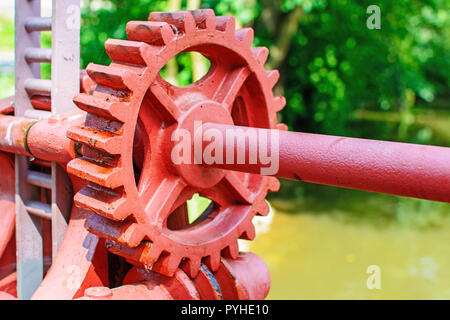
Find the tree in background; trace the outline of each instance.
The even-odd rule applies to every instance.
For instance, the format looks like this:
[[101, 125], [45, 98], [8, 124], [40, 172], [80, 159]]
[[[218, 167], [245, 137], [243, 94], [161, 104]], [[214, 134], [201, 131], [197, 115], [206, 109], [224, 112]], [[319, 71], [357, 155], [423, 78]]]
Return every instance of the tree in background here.
[[[415, 142], [429, 142], [426, 137], [419, 141], [408, 133], [418, 107], [435, 108], [440, 106], [448, 109], [450, 57], [450, 2], [443, 0], [377, 0], [376, 4], [381, 8], [381, 30], [369, 30], [365, 24], [369, 15], [365, 11], [374, 1], [327, 0], [136, 0], [110, 0], [92, 3], [84, 7], [81, 38], [82, 44], [82, 66], [91, 61], [98, 63], [108, 63], [109, 59], [106, 54], [103, 45], [107, 38], [126, 39], [125, 26], [128, 20], [146, 20], [150, 11], [169, 11], [202, 8], [213, 8], [217, 15], [231, 14], [237, 18], [239, 25], [252, 27], [255, 31], [255, 46], [263, 45], [270, 49], [268, 67], [279, 69], [282, 76], [275, 90], [287, 97], [287, 106], [281, 113], [282, 120], [295, 130], [402, 140], [411, 140]], [[200, 56], [192, 54], [183, 54], [170, 62], [161, 73], [165, 78], [179, 85], [185, 85], [197, 79], [206, 72], [208, 65]], [[400, 116], [396, 125], [383, 125], [381, 133], [376, 127], [358, 126], [352, 121], [356, 110], [392, 111]]]

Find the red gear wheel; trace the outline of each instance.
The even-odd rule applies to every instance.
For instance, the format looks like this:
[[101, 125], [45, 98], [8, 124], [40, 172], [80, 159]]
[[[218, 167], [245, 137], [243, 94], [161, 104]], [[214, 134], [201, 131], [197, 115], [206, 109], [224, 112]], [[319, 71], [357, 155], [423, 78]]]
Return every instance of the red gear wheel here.
[[[224, 123], [264, 128], [278, 128], [276, 114], [285, 104], [285, 98], [273, 96], [272, 89], [279, 77], [278, 71], [264, 71], [269, 49], [262, 47], [251, 48], [254, 30], [248, 28], [236, 30], [234, 16], [215, 16], [211, 9], [168, 13], [156, 12], [150, 14], [149, 21], [130, 21], [126, 28], [128, 40], [108, 39], [104, 47], [113, 62], [107, 67], [90, 63], [86, 71], [98, 85], [92, 93], [76, 95], [73, 102], [88, 113], [84, 126], [70, 129], [67, 136], [82, 145], [82, 156], [68, 163], [68, 172], [86, 180], [88, 185], [75, 195], [74, 201], [77, 206], [93, 212], [86, 225], [90, 232], [107, 239], [110, 251], [127, 258], [130, 262], [144, 265], [147, 269], [171, 276], [180, 265], [193, 278], [197, 273], [203, 260], [213, 272], [219, 268], [221, 256], [236, 258], [238, 254], [237, 238], [253, 239], [256, 233], [252, 221], [255, 214], [266, 215], [269, 209], [264, 199], [268, 191], [276, 191], [280, 185], [276, 178], [208, 168], [197, 165], [174, 165], [170, 158], [172, 144], [171, 133], [179, 127], [193, 131], [193, 121]], [[176, 87], [163, 80], [158, 71], [174, 56], [186, 51], [198, 51], [211, 61], [210, 70], [203, 78], [186, 87]], [[214, 207], [206, 217], [190, 224], [186, 220], [185, 203], [195, 192], [214, 201]]]

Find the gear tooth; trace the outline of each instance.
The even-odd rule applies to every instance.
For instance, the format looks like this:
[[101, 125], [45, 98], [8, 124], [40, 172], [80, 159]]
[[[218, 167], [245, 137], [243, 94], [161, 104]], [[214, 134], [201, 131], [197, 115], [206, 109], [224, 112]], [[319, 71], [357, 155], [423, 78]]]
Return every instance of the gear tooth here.
[[68, 173], [72, 174], [80, 178], [87, 180], [104, 187], [112, 189], [115, 189], [123, 185], [121, 177], [122, 171], [119, 167], [114, 167], [101, 163], [93, 162], [83, 157], [71, 160], [68, 164], [67, 169]]
[[124, 222], [112, 221], [96, 214], [92, 214], [87, 220], [85, 224], [86, 229], [90, 232], [105, 239], [112, 240], [118, 243], [126, 246], [131, 248], [136, 247], [140, 244], [143, 238], [142, 234], [139, 230], [137, 223], [131, 222]]
[[136, 247], [141, 243], [145, 236], [140, 227], [138, 223], [132, 223], [123, 231], [122, 235], [119, 239], [119, 241], [125, 242], [128, 246], [132, 247]]
[[117, 120], [123, 122], [125, 121], [128, 112], [129, 112], [127, 103], [114, 101], [114, 102], [94, 97], [94, 96], [82, 93], [75, 96], [73, 100], [76, 105], [81, 109], [87, 112], [91, 113], [107, 118], [111, 120]]
[[285, 97], [281, 96], [276, 96], [278, 97], [274, 97], [273, 102], [273, 104], [275, 112], [277, 112], [283, 109], [286, 104], [286, 101]]
[[96, 87], [96, 83], [89, 77], [85, 69], [81, 69], [80, 72], [80, 93], [91, 94], [92, 94]]
[[187, 259], [186, 259], [182, 262], [181, 267], [186, 274], [191, 278], [195, 278], [197, 275], [200, 269], [201, 261], [199, 258], [189, 258]]
[[86, 186], [74, 195], [74, 202], [77, 207], [86, 209], [107, 218], [120, 221], [128, 217], [131, 212], [130, 204], [124, 196], [123, 190], [102, 190], [100, 186], [94, 188], [91, 186]]
[[211, 32], [215, 31], [216, 25], [216, 19], [215, 15], [214, 10], [210, 9], [200, 9], [198, 10], [192, 10], [191, 13], [194, 19], [197, 28], [200, 29], [206, 29], [210, 32]]
[[244, 29], [239, 29], [235, 31], [235, 37], [240, 41], [246, 46], [250, 48], [253, 42], [254, 34], [254, 32], [252, 28], [242, 28]]
[[256, 235], [256, 231], [254, 226], [252, 222], [248, 223], [246, 227], [245, 226], [245, 230], [240, 237], [240, 239], [248, 240], [252, 240], [254, 239]]
[[236, 259], [239, 255], [239, 250], [238, 243], [237, 241], [233, 241], [225, 248], [222, 251], [222, 255], [226, 258]]
[[149, 44], [159, 46], [166, 45], [173, 41], [176, 36], [174, 31], [170, 25], [166, 22], [152, 21], [129, 21], [126, 26], [126, 30], [127, 36], [129, 40], [137, 41], [141, 41]]
[[226, 16], [220, 16], [216, 17], [216, 29], [220, 31], [231, 33], [234, 33], [235, 29], [235, 17], [233, 16], [228, 15]]
[[202, 262], [200, 258], [191, 258], [187, 261], [189, 261], [189, 270], [188, 274], [191, 278], [195, 278], [200, 270], [200, 266]]
[[288, 126], [286, 124], [282, 123], [278, 123], [276, 126], [276, 129], [284, 131], [288, 131]]
[[174, 28], [175, 36], [178, 36], [180, 33], [191, 34], [195, 32], [195, 23], [194, 18], [191, 12], [187, 11], [178, 11], [174, 12], [152, 12], [149, 16], [148, 20], [151, 21], [165, 22], [171, 25], [172, 28]]
[[264, 65], [265, 64], [269, 54], [269, 50], [265, 47], [254, 47], [256, 48], [252, 48], [252, 51], [255, 56], [257, 60], [260, 65]]
[[86, 70], [90, 78], [91, 78], [98, 84], [118, 90], [123, 90], [132, 91], [138, 82], [137, 75], [134, 73], [126, 69], [117, 68], [90, 63], [87, 67]]
[[149, 65], [150, 62], [146, 61], [146, 57], [142, 54], [149, 46], [145, 43], [136, 41], [113, 39], [108, 39], [105, 43], [105, 48], [108, 55], [113, 61], [124, 62], [129, 64], [144, 65]]
[[114, 155], [118, 155], [121, 151], [122, 145], [122, 136], [109, 132], [90, 128], [77, 126], [68, 129], [67, 133], [67, 137], [72, 140], [85, 144], [89, 145], [107, 153]]
[[275, 177], [267, 177], [268, 179], [268, 190], [274, 192], [278, 191], [280, 187], [280, 183], [278, 179]]
[[215, 252], [211, 254], [204, 259], [204, 262], [211, 271], [217, 271], [220, 266], [221, 259], [220, 252]]
[[169, 255], [168, 258], [166, 266], [167, 270], [167, 275], [172, 276], [177, 270], [180, 265], [182, 258], [177, 255], [172, 253], [172, 254]]
[[152, 245], [148, 242], [143, 242], [136, 247], [131, 248], [126, 245], [117, 242], [112, 240], [106, 239], [105, 243], [107, 250], [114, 254], [118, 255], [128, 260], [131, 264], [138, 265], [142, 265], [146, 266], [143, 261], [143, 257], [146, 253]]
[[156, 244], [152, 244], [146, 252], [145, 258], [144, 259], [145, 263], [153, 265], [158, 260], [161, 255], [163, 251], [163, 250], [160, 246]]
[[256, 210], [256, 214], [260, 216], [267, 216], [268, 212], [269, 214], [270, 208], [268, 202], [264, 199], [266, 198], [262, 198], [254, 204], [255, 210]]
[[270, 71], [266, 71], [266, 73], [268, 81], [270, 88], [273, 88], [278, 81], [280, 76], [279, 71], [277, 70], [268, 70]]
[[152, 267], [151, 270], [162, 274], [167, 276], [172, 277], [177, 270], [181, 262], [181, 257], [173, 253], [169, 254], [164, 254], [160, 256], [160, 257]]

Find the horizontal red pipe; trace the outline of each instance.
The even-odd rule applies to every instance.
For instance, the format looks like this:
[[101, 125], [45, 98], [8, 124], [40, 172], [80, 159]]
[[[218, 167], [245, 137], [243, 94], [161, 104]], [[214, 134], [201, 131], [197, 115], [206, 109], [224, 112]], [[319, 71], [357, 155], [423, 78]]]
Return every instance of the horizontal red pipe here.
[[[275, 140], [268, 146], [269, 154], [276, 154], [278, 145], [278, 153], [279, 169], [274, 175], [278, 177], [320, 184], [391, 194], [446, 202], [450, 202], [450, 148], [344, 137], [314, 134], [231, 126], [207, 123], [201, 127], [204, 135], [209, 129], [214, 129], [221, 133], [224, 159], [228, 148], [234, 150], [234, 163], [212, 164], [212, 166], [233, 170], [254, 173], [261, 173], [261, 168], [269, 166], [262, 164], [259, 157], [256, 164], [249, 164], [249, 137], [272, 134]], [[234, 139], [226, 139], [227, 131], [242, 129], [246, 140], [245, 146], [238, 146]], [[245, 164], [237, 164], [237, 152], [245, 152]], [[202, 149], [203, 151], [210, 142], [203, 142]], [[258, 148], [262, 142], [258, 137]]]
[[32, 155], [37, 159], [57, 162], [61, 164], [65, 164], [76, 157], [75, 145], [73, 141], [67, 138], [67, 130], [71, 127], [81, 125], [85, 120], [86, 114], [77, 110], [75, 111], [57, 115], [54, 115], [47, 119], [37, 121], [30, 129], [27, 138], [27, 145]]
[[32, 156], [40, 160], [53, 161], [64, 164], [74, 158], [76, 154], [74, 143], [66, 137], [66, 133], [69, 127], [80, 125], [84, 122], [85, 116], [84, 112], [75, 111], [59, 115], [54, 115], [47, 119], [41, 120], [37, 120], [21, 117], [0, 115], [0, 151], [23, 155]]

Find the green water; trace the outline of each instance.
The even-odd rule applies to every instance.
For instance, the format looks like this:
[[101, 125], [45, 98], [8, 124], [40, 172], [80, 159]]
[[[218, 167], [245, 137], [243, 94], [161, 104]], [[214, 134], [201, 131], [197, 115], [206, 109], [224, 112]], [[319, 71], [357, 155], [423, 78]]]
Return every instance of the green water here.
[[[327, 209], [324, 204], [297, 206], [298, 210], [283, 211], [275, 209], [272, 221], [265, 233], [259, 234], [255, 240], [250, 243], [250, 250], [264, 259], [271, 273], [272, 284], [268, 299], [450, 299], [450, 208], [448, 204], [382, 196], [365, 197], [358, 203], [350, 197], [351, 201], [347, 206], [331, 203], [335, 210]], [[380, 289], [369, 289], [367, 285], [368, 277], [373, 275], [366, 272], [370, 265], [379, 266]], [[376, 205], [386, 211], [376, 218], [376, 213], [368, 214], [364, 207], [374, 211]], [[273, 200], [273, 207], [285, 207]], [[354, 212], [359, 210], [366, 211], [359, 216]], [[403, 216], [409, 210], [410, 220]], [[321, 209], [327, 210], [327, 214], [321, 214]], [[422, 204], [422, 209], [417, 207], [417, 203]], [[316, 206], [325, 206], [317, 211]], [[389, 211], [392, 215], [387, 218]]]

